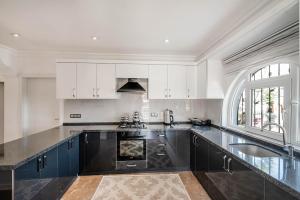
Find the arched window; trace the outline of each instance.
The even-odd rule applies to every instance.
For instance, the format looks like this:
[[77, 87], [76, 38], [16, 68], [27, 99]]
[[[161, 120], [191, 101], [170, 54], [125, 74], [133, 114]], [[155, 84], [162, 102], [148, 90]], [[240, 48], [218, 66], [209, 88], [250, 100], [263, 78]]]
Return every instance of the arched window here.
[[263, 126], [269, 123], [275, 123], [284, 126], [288, 133], [290, 132], [291, 104], [292, 79], [291, 72], [292, 65], [288, 63], [277, 63], [273, 64], [267, 65], [254, 69], [256, 70], [249, 71], [246, 79], [243, 84], [239, 83], [241, 88], [238, 88], [233, 99], [231, 114], [231, 127], [239, 129], [244, 131], [280, 141], [282, 141], [282, 131], [276, 125], [267, 125], [262, 129]]

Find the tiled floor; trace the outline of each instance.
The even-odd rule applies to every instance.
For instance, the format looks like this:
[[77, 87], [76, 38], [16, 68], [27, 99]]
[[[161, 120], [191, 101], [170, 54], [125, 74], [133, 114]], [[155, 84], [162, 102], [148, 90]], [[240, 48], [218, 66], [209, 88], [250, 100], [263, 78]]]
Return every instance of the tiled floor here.
[[[96, 189], [102, 178], [101, 174], [96, 176], [82, 176], [78, 177], [71, 187], [68, 190], [65, 194], [62, 199], [65, 200], [90, 200], [92, 197]], [[184, 184], [187, 191], [191, 199], [192, 200], [210, 200], [210, 199], [206, 192], [201, 185], [197, 180], [192, 173], [192, 172], [187, 171], [189, 172], [180, 172], [178, 173], [181, 179]]]

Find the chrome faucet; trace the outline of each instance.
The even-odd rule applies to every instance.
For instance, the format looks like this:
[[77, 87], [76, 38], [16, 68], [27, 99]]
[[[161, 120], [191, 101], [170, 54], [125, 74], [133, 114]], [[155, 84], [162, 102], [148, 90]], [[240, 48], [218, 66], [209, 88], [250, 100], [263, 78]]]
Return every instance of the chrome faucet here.
[[284, 151], [288, 152], [289, 157], [294, 158], [294, 148], [291, 144], [287, 144], [286, 141], [286, 130], [282, 125], [275, 123], [272, 122], [264, 124], [261, 128], [261, 131], [263, 131], [263, 130], [266, 126], [273, 125], [274, 125], [281, 129], [283, 133], [283, 146], [284, 144], [283, 149]]

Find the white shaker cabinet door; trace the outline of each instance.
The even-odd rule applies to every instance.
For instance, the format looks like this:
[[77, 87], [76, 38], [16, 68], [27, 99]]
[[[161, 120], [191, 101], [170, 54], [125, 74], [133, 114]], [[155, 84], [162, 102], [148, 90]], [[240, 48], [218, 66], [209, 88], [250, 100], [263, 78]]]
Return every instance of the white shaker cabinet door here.
[[148, 89], [149, 99], [167, 99], [168, 97], [168, 66], [166, 65], [151, 65], [149, 68], [149, 84]]
[[97, 66], [96, 64], [86, 63], [78, 63], [77, 66], [77, 98], [80, 99], [94, 99], [96, 98], [97, 80], [97, 69], [96, 71]]
[[197, 66], [186, 66], [186, 77], [187, 87], [186, 91], [187, 93], [186, 97], [189, 99], [197, 99]]
[[98, 99], [114, 99], [118, 97], [116, 91], [116, 68], [115, 64], [97, 64], [97, 92], [96, 94]]
[[74, 99], [77, 97], [76, 84], [76, 63], [57, 63], [56, 66], [56, 97], [59, 99]]
[[171, 65], [169, 66], [168, 67], [168, 89], [169, 99], [186, 99], [186, 67], [182, 65]]

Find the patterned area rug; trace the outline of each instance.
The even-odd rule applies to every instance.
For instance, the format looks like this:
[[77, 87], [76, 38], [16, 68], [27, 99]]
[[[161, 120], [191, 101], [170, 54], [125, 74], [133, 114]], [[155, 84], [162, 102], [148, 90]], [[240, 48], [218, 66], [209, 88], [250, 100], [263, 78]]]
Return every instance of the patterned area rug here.
[[101, 181], [94, 195], [93, 196], [92, 200], [191, 200], [178, 174], [150, 174], [148, 175], [124, 175], [104, 176]]

